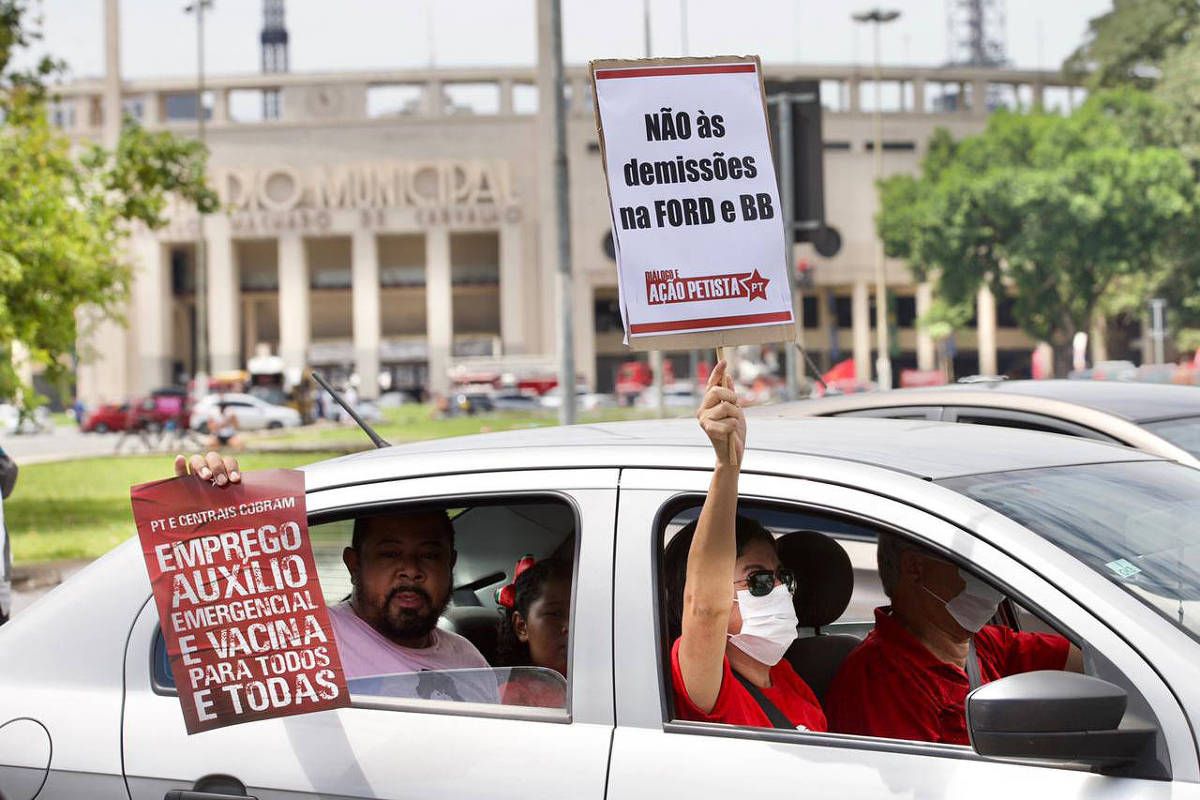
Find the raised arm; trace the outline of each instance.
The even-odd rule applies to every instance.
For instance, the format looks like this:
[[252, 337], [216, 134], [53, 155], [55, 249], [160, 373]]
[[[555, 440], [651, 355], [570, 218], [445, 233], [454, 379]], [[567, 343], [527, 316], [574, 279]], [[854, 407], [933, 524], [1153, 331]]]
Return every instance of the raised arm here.
[[[697, 414], [701, 426], [712, 442], [717, 458], [715, 469], [689, 552], [683, 601], [682, 632], [678, 655], [680, 670], [687, 693], [693, 704], [706, 713], [712, 710], [720, 691], [728, 627], [734, 595], [733, 583], [736, 558], [735, 526], [739, 470], [746, 432], [746, 422], [727, 374], [727, 364], [721, 360], [711, 373], [703, 403]], [[733, 464], [730, 460], [729, 436], [737, 456]]]

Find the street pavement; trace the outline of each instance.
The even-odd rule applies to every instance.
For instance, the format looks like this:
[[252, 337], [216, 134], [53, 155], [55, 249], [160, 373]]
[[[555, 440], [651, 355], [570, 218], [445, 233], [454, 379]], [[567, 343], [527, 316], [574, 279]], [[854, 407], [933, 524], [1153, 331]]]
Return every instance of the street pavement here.
[[[141, 440], [135, 435], [123, 437], [122, 433], [83, 433], [73, 426], [58, 426], [48, 433], [0, 435], [0, 445], [14, 460], [19, 466], [31, 463], [107, 455], [117, 452], [119, 447], [121, 453], [165, 452], [158, 445], [156, 440]], [[195, 450], [198, 446], [192, 443], [183, 449]]]

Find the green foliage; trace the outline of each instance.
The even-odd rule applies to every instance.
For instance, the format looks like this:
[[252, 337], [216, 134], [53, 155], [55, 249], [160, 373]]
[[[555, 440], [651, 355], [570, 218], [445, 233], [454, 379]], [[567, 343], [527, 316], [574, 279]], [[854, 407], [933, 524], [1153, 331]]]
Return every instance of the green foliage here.
[[1064, 71], [1071, 76], [1085, 79], [1092, 88], [1127, 86], [1131, 84], [1143, 88], [1151, 87], [1167, 69], [1167, 64], [1178, 51], [1190, 43], [1200, 22], [1200, 5], [1194, 0], [1114, 0], [1112, 10], [1090, 21], [1087, 39], [1065, 62]]
[[876, 221], [888, 254], [905, 258], [920, 276], [936, 270], [939, 294], [950, 303], [970, 303], [980, 285], [988, 285], [997, 296], [1013, 295], [1018, 323], [1029, 336], [1051, 343], [1066, 365], [1073, 334], [1086, 329], [1115, 286], [1138, 302], [1187, 271], [1196, 251], [1197, 189], [1193, 171], [1162, 124], [1169, 110], [1143, 93], [1125, 90], [1098, 93], [1068, 118], [1044, 113], [995, 113], [982, 134], [954, 142], [940, 131], [918, 177], [894, 177], [880, 183], [882, 206]]
[[46, 58], [26, 72], [9, 71], [12, 53], [38, 38], [25, 23], [29, 4], [20, 0], [0, 0], [0, 85], [3, 95], [0, 129], [0, 398], [14, 398], [27, 409], [39, 400], [28, 386], [22, 385], [12, 358], [11, 342], [22, 342], [34, 364], [43, 366], [47, 379], [60, 384], [68, 377], [77, 341], [88, 325], [106, 317], [120, 320], [132, 274], [122, 249], [130, 224], [139, 223], [154, 229], [166, 223], [164, 212], [169, 194], [174, 193], [208, 211], [216, 209], [217, 198], [204, 181], [206, 153], [200, 143], [182, 140], [168, 133], [150, 133], [128, 120], [113, 152], [94, 145], [74, 153], [70, 141], [47, 122], [44, 79], [55, 72], [58, 63]]
[[973, 307], [968, 303], [951, 303], [941, 298], [937, 298], [932, 302], [928, 311], [917, 320], [917, 327], [928, 334], [936, 343], [943, 342], [968, 323], [973, 314]]

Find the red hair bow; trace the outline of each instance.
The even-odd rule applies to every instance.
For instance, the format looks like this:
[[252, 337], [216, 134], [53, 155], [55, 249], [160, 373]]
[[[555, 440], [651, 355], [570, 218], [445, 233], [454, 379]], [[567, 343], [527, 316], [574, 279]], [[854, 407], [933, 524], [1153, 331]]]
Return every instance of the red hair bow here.
[[513, 582], [506, 585], [496, 591], [495, 598], [498, 605], [511, 610], [515, 605], [515, 582], [518, 577], [535, 564], [535, 560], [532, 554], [525, 554], [516, 564], [514, 569]]

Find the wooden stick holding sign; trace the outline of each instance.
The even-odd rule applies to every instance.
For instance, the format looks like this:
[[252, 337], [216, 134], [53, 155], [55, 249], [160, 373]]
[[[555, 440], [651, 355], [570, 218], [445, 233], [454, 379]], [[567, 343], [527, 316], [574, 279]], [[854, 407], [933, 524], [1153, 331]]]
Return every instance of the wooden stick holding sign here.
[[771, 151], [760, 64], [757, 57], [730, 57], [594, 61], [590, 64], [600, 144], [610, 198], [625, 343], [633, 350], [727, 348], [738, 345], [793, 341], [796, 332], [781, 209]]

